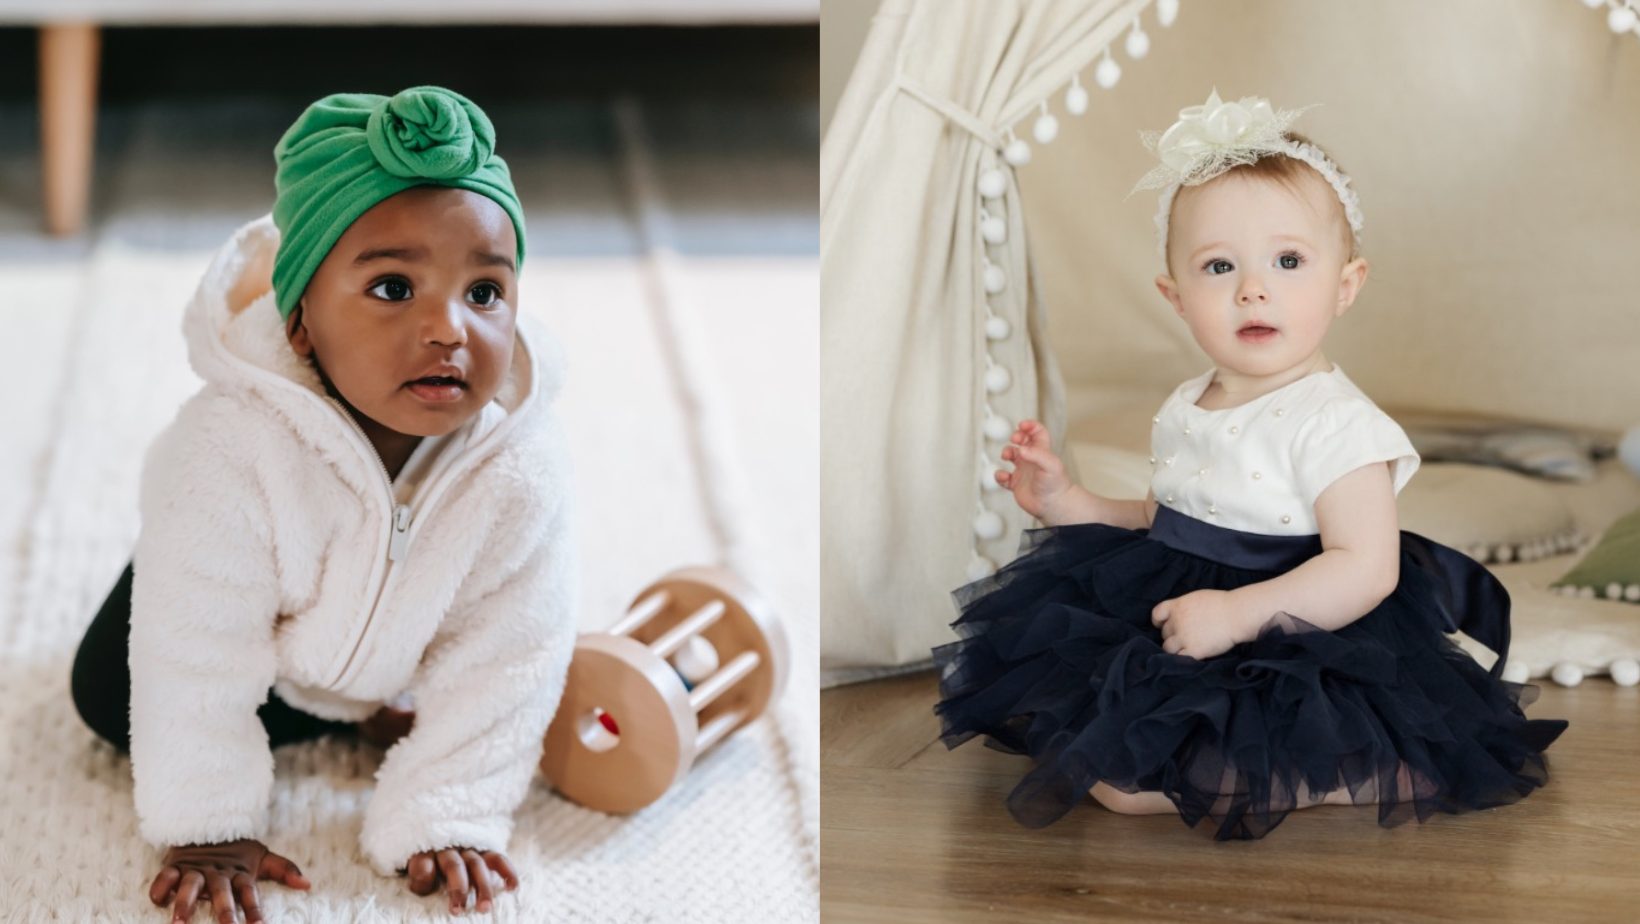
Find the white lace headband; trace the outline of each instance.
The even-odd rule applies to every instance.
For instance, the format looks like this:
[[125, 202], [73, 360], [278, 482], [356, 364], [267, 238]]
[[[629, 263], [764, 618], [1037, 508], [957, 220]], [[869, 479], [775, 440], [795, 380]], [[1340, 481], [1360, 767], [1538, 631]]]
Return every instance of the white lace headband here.
[[1144, 189], [1163, 188], [1155, 220], [1158, 249], [1165, 263], [1169, 211], [1179, 189], [1185, 185], [1201, 185], [1237, 165], [1251, 164], [1267, 154], [1282, 153], [1311, 165], [1332, 187], [1339, 198], [1358, 248], [1362, 221], [1357, 194], [1349, 187], [1350, 181], [1316, 146], [1287, 140], [1285, 133], [1297, 117], [1318, 103], [1295, 110], [1273, 110], [1269, 102], [1261, 97], [1246, 97], [1234, 102], [1221, 102], [1215, 86], [1206, 103], [1181, 109], [1178, 120], [1165, 133], [1141, 132], [1141, 139], [1162, 161], [1135, 184], [1129, 195]]

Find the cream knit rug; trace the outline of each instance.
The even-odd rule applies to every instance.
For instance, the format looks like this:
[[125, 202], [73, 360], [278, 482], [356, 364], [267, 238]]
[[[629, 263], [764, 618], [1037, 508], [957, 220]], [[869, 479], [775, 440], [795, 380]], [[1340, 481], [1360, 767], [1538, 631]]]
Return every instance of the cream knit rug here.
[[[520, 891], [498, 896], [490, 918], [508, 921], [810, 921], [818, 919], [817, 259], [810, 253], [689, 256], [687, 244], [719, 224], [752, 240], [814, 221], [811, 191], [797, 217], [757, 206], [759, 172], [701, 155], [673, 156], [636, 105], [613, 108], [614, 148], [552, 162], [510, 159], [530, 213], [533, 246], [520, 283], [524, 304], [562, 338], [570, 364], [562, 406], [580, 480], [585, 595], [582, 630], [606, 627], [643, 586], [676, 565], [721, 562], [744, 572], [778, 608], [793, 645], [789, 686], [769, 713], [704, 755], [674, 792], [635, 816], [611, 817], [575, 806], [539, 782], [518, 812], [509, 856], [522, 876]], [[137, 532], [136, 487], [143, 449], [200, 383], [186, 363], [180, 314], [220, 234], [266, 210], [272, 166], [251, 160], [235, 171], [206, 156], [187, 168], [195, 188], [221, 187], [218, 208], [167, 213], [152, 200], [153, 177], [174, 170], [140, 121], [129, 129], [129, 169], [113, 178], [109, 213], [80, 245], [31, 238], [31, 201], [0, 189], [0, 320], [10, 335], [0, 477], [0, 793], [0, 921], [166, 921], [145, 895], [161, 854], [137, 839], [129, 762], [81, 725], [68, 693], [70, 665], [82, 632], [127, 561]], [[358, 825], [381, 756], [368, 746], [329, 740], [279, 748], [269, 844], [298, 862], [315, 886], [309, 894], [259, 884], [268, 921], [391, 921], [448, 919], [447, 900], [412, 896], [402, 881], [374, 877], [355, 850]], [[812, 138], [807, 160], [766, 156], [765, 191], [791, 206], [793, 177], [813, 188]], [[566, 203], [529, 199], [531, 171], [567, 170]], [[632, 242], [631, 251], [561, 257], [587, 234]], [[18, 168], [15, 149], [0, 153], [0, 184]]]

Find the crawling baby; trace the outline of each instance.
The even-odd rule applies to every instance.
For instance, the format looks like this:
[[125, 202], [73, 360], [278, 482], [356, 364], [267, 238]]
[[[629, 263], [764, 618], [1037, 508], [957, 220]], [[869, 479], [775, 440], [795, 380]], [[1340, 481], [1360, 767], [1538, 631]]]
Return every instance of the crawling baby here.
[[567, 449], [551, 406], [564, 370], [558, 347], [541, 326], [517, 311], [525, 226], [507, 165], [496, 153], [493, 124], [470, 99], [424, 85], [394, 95], [333, 94], [311, 104], [279, 140], [273, 213], [243, 226], [213, 259], [185, 318], [190, 363], [206, 382], [147, 451], [141, 474], [141, 530], [129, 571], [129, 685], [95, 693], [84, 647], [76, 665], [75, 697], [83, 715], [123, 716], [117, 698], [129, 695], [129, 728], [113, 720], [93, 728], [130, 752], [142, 838], [166, 850], [149, 897], [184, 920], [207, 901], [221, 920], [261, 920], [255, 882], [264, 878], [307, 889], [297, 865], [267, 847], [274, 746], [399, 712], [409, 721], [377, 740], [388, 744], [359, 836], [362, 854], [380, 875], [404, 877], [417, 895], [447, 890], [452, 909], [492, 906], [492, 879], [516, 889], [518, 876], [505, 856], [514, 811], [528, 791], [565, 678], [576, 631], [577, 570]]

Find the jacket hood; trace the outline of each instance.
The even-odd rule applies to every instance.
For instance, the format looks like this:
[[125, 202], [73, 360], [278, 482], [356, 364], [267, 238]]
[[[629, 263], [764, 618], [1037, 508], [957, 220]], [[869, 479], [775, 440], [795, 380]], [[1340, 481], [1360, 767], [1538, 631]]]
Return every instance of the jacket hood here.
[[[308, 415], [336, 413], [315, 367], [292, 349], [276, 306], [271, 273], [280, 235], [270, 213], [241, 226], [214, 256], [186, 310], [182, 325], [191, 366], [204, 381], [235, 391], [249, 390], [288, 413], [299, 427]], [[515, 324], [515, 342], [510, 366], [492, 403], [509, 417], [543, 414], [561, 387], [564, 366], [561, 348], [536, 318], [519, 311]], [[309, 401], [297, 389], [311, 392], [319, 401]]]

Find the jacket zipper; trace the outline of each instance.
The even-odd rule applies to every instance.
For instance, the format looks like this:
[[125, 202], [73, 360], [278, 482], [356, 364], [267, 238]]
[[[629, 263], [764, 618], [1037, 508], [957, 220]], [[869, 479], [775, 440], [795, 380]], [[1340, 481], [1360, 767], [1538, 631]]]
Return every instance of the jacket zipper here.
[[349, 424], [374, 455], [384, 476], [390, 506], [393, 512], [390, 522], [390, 535], [384, 573], [377, 584], [373, 601], [352, 644], [348, 657], [341, 670], [325, 687], [331, 691], [339, 690], [362, 647], [393, 572], [393, 564], [406, 558], [410, 543], [409, 533], [417, 506], [425, 513], [433, 507], [452, 478], [452, 474], [464, 468], [467, 459], [485, 451], [487, 446], [500, 439], [518, 420], [518, 412], [512, 413], [476, 444], [464, 448], [459, 456], [444, 459], [417, 488], [407, 504], [395, 504], [385, 464], [357, 422], [335, 398], [326, 395], [325, 400], [336, 406]]
[[390, 533], [384, 571], [380, 581], [376, 584], [374, 597], [342, 667], [335, 677], [326, 683], [326, 689], [335, 690], [339, 688], [361, 647], [381, 600], [395, 563], [403, 559], [408, 550], [408, 532], [414, 515], [410, 504], [397, 504], [393, 494], [391, 477], [380, 455], [357, 422], [341, 403], [328, 395], [324, 400], [333, 405], [370, 450], [381, 471], [391, 513], [389, 524]]

